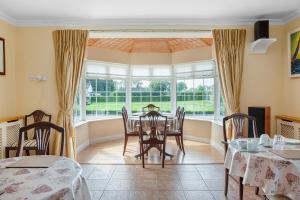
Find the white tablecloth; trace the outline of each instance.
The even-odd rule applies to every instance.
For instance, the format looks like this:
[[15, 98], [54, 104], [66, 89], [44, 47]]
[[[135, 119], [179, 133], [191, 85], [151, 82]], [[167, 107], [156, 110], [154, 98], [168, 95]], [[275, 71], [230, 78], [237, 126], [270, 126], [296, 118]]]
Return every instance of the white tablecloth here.
[[[128, 130], [135, 131], [139, 132], [140, 117], [138, 116], [130, 116], [128, 119], [127, 124]], [[177, 118], [174, 116], [169, 116], [171, 115], [167, 116], [167, 130], [169, 131], [173, 130], [177, 130], [178, 128]], [[159, 118], [158, 121], [158, 128], [162, 130], [164, 127], [163, 128], [164, 123], [164, 119], [163, 118]], [[143, 125], [145, 130], [149, 129], [151, 127], [147, 127], [149, 126], [149, 123], [144, 123]], [[145, 121], [147, 122], [146, 118]]]
[[61, 156], [51, 167], [47, 168], [7, 168], [5, 167], [15, 162], [23, 157], [18, 158], [12, 158], [0, 160], [0, 194], [4, 191], [3, 195], [0, 195], [0, 199], [15, 200], [54, 200], [58, 199], [63, 200], [90, 200], [91, 198], [85, 179], [81, 176], [82, 170], [78, 163], [70, 159]]
[[[235, 140], [229, 146], [226, 156], [225, 161], [225, 166], [229, 171], [230, 174], [236, 176], [243, 177], [243, 184], [249, 184], [250, 186], [254, 186], [262, 188], [266, 195], [271, 195], [281, 194], [295, 200], [300, 200], [300, 160], [288, 160], [281, 157], [271, 152], [269, 148], [260, 147], [258, 152], [253, 153], [241, 151], [238, 146]], [[300, 145], [284, 145], [280, 148], [287, 149], [300, 149]]]

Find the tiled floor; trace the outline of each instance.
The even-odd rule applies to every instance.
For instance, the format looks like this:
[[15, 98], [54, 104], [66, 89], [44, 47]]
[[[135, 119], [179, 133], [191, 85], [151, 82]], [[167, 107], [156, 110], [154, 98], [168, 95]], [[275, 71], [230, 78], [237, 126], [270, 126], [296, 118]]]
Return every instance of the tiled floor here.
[[[90, 146], [78, 155], [78, 160], [80, 163], [99, 164], [141, 164], [141, 160], [135, 158], [134, 155], [138, 153], [139, 149], [138, 142], [137, 138], [130, 138], [127, 146], [127, 150], [125, 156], [122, 155], [123, 151], [123, 140], [118, 140], [96, 144]], [[166, 164], [204, 164], [219, 163], [223, 163], [224, 158], [223, 153], [221, 153], [212, 146], [213, 145], [192, 141], [184, 140], [184, 144], [186, 152], [185, 156], [178, 148], [175, 141], [172, 138], [168, 139], [166, 151], [174, 155], [173, 160], [166, 156]], [[157, 164], [162, 163], [158, 152], [155, 148], [153, 151], [151, 150], [148, 157], [145, 161], [146, 163]]]
[[[161, 165], [147, 165], [144, 170], [141, 165], [98, 165], [82, 164], [83, 170], [83, 174], [86, 178], [93, 200], [144, 200], [226, 200], [224, 199], [234, 200], [238, 199], [238, 186], [234, 181], [230, 180], [230, 184], [228, 197], [223, 196], [223, 192], [224, 183], [223, 164], [218, 164], [214, 165], [210, 164], [194, 165], [166, 165], [165, 168], [161, 168]], [[263, 197], [254, 195], [254, 188], [246, 187], [244, 197], [245, 200], [254, 200], [261, 199]]]

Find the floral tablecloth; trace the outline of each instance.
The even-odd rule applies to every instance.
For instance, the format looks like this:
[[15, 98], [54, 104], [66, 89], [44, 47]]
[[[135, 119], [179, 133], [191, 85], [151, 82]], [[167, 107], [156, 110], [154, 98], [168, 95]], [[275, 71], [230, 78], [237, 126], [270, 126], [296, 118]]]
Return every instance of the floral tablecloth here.
[[59, 157], [50, 168], [7, 168], [5, 167], [15, 162], [23, 157], [19, 157], [17, 158], [12, 158], [0, 160], [0, 199], [6, 200], [74, 200], [90, 200], [91, 198], [85, 179], [81, 176], [82, 170], [78, 163], [70, 159], [63, 157]]
[[[243, 184], [248, 184], [248, 185], [262, 188], [265, 194], [270, 195], [274, 195], [279, 194], [284, 195], [292, 199], [296, 200], [300, 200], [300, 160], [288, 160], [281, 157], [271, 152], [270, 148], [259, 147], [258, 151], [254, 153], [244, 151], [239, 149], [236, 141], [233, 141], [229, 146], [226, 156], [225, 161], [225, 167], [229, 169], [229, 173], [234, 176], [243, 177]], [[300, 149], [300, 145], [284, 145], [280, 148], [285, 149]]]

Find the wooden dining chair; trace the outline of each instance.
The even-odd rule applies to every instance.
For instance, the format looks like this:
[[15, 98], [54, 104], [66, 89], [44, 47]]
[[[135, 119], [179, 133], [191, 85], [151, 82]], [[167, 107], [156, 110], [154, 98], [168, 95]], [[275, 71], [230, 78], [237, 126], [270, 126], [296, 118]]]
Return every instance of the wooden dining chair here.
[[179, 106], [176, 108], [175, 117], [178, 119], [180, 112], [180, 108], [182, 107]]
[[[132, 130], [132, 127], [131, 129], [129, 125], [128, 127], [128, 113], [126, 108], [124, 106], [122, 109], [122, 115], [124, 127], [124, 137], [125, 135], [124, 142], [123, 155], [124, 157], [128, 141], [128, 138], [133, 136], [138, 137], [139, 135], [139, 131]], [[139, 126], [138, 124], [137, 126]]]
[[148, 104], [148, 105], [142, 108], [143, 113], [144, 112], [155, 111], [159, 112], [160, 111], [160, 107], [156, 106], [153, 104]]
[[[24, 122], [24, 126], [26, 126], [30, 124], [38, 122], [43, 121], [51, 122], [51, 117], [53, 117], [49, 114], [46, 114], [46, 113], [40, 110], [35, 110], [35, 111], [27, 115], [25, 115]], [[27, 155], [30, 155], [30, 150], [34, 150], [36, 147], [35, 134], [30, 138], [29, 139], [28, 134], [27, 130], [24, 134], [24, 147], [23, 147], [26, 152]], [[9, 146], [5, 147], [5, 153], [7, 159], [11, 150], [17, 151], [18, 147], [18, 141], [15, 142]]]
[[[233, 129], [234, 134], [231, 139], [246, 138], [248, 137], [244, 134], [244, 130], [248, 122], [248, 128], [251, 127], [253, 128], [253, 134], [255, 138], [256, 138], [258, 134], [256, 122], [256, 118], [242, 113], [236, 113], [229, 116], [224, 117], [223, 120], [223, 133], [224, 141], [222, 141], [223, 145], [224, 143], [225, 157], [227, 152], [230, 140], [229, 140], [227, 132], [227, 127], [226, 129], [227, 122], [231, 121]], [[244, 199], [243, 198], [243, 178], [239, 176], [239, 180], [233, 179], [235, 178], [231, 176], [233, 180], [234, 180], [239, 183], [239, 194], [240, 200]], [[229, 173], [229, 169], [225, 168], [225, 185], [224, 192], [225, 196], [227, 196], [228, 190], [228, 183], [230, 174]], [[256, 188], [255, 192], [257, 196], [258, 192], [258, 188]]]
[[179, 149], [183, 151], [183, 154], [185, 154], [185, 152], [183, 140], [183, 127], [184, 123], [185, 115], [184, 107], [182, 107], [179, 111], [177, 116], [177, 124], [179, 125], [172, 130], [167, 131], [167, 136], [174, 136], [176, 140], [176, 142], [179, 147]]
[[140, 145], [141, 153], [143, 168], [145, 167], [144, 158], [144, 156], [151, 148], [155, 148], [159, 150], [162, 155], [162, 168], [164, 168], [164, 165], [166, 153], [165, 151], [166, 145], [166, 138], [167, 116], [162, 116], [159, 112], [155, 111], [151, 111], [146, 114], [142, 116], [140, 116], [140, 122], [139, 141]]
[[24, 145], [25, 140], [24, 140], [26, 132], [32, 130], [34, 131], [36, 145], [34, 149], [36, 153], [36, 155], [49, 155], [50, 134], [55, 132], [61, 134], [60, 155], [61, 156], [63, 156], [64, 140], [64, 128], [58, 126], [50, 122], [45, 122], [43, 121], [35, 123], [20, 128], [19, 132], [19, 136], [17, 154], [18, 157], [23, 155]]

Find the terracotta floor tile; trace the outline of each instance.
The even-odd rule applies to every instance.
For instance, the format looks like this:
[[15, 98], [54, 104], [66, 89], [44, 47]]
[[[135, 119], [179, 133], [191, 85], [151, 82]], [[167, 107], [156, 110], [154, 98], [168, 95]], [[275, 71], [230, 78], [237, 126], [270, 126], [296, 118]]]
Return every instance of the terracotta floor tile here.
[[202, 180], [189, 180], [185, 181], [181, 181], [183, 188], [183, 190], [208, 190], [208, 188], [204, 181]]
[[129, 200], [130, 194], [130, 192], [128, 191], [104, 191], [101, 197], [101, 200]]
[[134, 188], [134, 190], [138, 190], [147, 191], [153, 190], [157, 191], [158, 189], [158, 185], [156, 180], [150, 179], [146, 179], [142, 180], [136, 180]]
[[183, 188], [181, 182], [176, 180], [171, 181], [161, 180], [162, 181], [157, 181], [158, 185], [158, 189], [161, 190], [183, 190]]
[[204, 181], [207, 186], [208, 189], [211, 190], [224, 190], [224, 181], [216, 179], [205, 179]]
[[195, 171], [196, 172], [188, 172], [182, 171], [184, 172], [178, 172], [181, 180], [202, 180], [202, 178], [199, 172]]
[[[81, 163], [98, 164], [140, 164], [143, 162], [141, 160], [134, 157], [139, 151], [139, 144], [137, 138], [130, 138], [126, 152], [125, 156], [122, 155], [123, 149], [123, 139], [91, 145], [86, 149], [79, 153], [77, 160]], [[166, 159], [165, 164], [188, 164], [223, 163], [223, 153], [221, 153], [209, 144], [185, 140], [184, 142], [185, 146], [186, 154], [184, 155], [178, 148], [174, 139], [168, 139], [166, 151], [174, 155], [174, 156], [171, 160], [168, 156]], [[158, 151], [154, 149], [149, 152], [147, 159], [145, 159], [146, 167], [148, 167], [147, 164], [161, 164], [161, 158]]]
[[185, 195], [183, 191], [160, 191], [158, 194], [159, 200], [186, 200]]
[[208, 191], [185, 191], [186, 196], [187, 200], [214, 200], [214, 198], [212, 194]]
[[157, 192], [149, 191], [131, 191], [130, 194], [130, 198], [128, 199], [133, 200], [157, 200], [159, 199], [158, 194]]
[[89, 190], [93, 191], [94, 190], [104, 190], [106, 186], [108, 181], [106, 180], [87, 180], [87, 183]]
[[134, 190], [135, 186], [135, 182], [132, 180], [110, 180], [105, 189], [106, 190], [124, 190], [128, 191], [130, 190]]
[[102, 194], [103, 194], [103, 191], [91, 191], [91, 196], [92, 200], [99, 200], [100, 199]]

